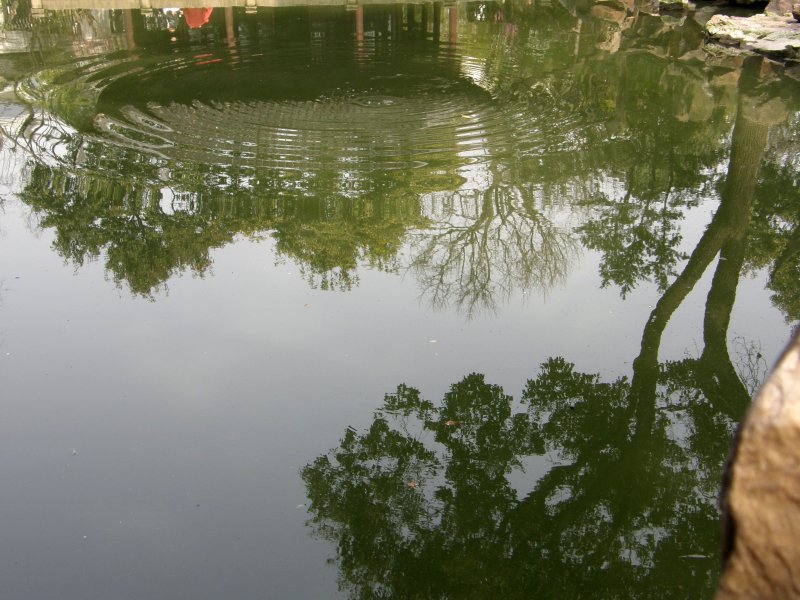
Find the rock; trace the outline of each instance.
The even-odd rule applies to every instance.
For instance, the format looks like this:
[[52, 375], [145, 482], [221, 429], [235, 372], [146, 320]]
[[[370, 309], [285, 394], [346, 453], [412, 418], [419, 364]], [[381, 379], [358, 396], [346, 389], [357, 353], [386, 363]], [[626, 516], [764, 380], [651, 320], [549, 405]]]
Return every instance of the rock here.
[[766, 14], [781, 16], [786, 16], [791, 13], [792, 7], [794, 0], [770, 0], [770, 1], [765, 10]]
[[639, 7], [637, 4], [637, 0], [620, 0], [619, 6], [623, 8], [630, 14], [634, 14]]
[[706, 53], [700, 48], [686, 52], [678, 57], [678, 60], [689, 63], [694, 62], [700, 64], [705, 64], [706, 60]]
[[721, 75], [712, 78], [710, 82], [714, 95], [717, 106], [729, 111], [734, 114], [737, 109], [739, 97], [738, 86], [740, 71], [737, 70]]
[[598, 37], [595, 47], [600, 50], [611, 53], [615, 53], [620, 49], [622, 38], [622, 31], [618, 28], [606, 28]]
[[731, 70], [730, 72], [712, 77], [711, 84], [714, 88], [721, 87], [733, 89], [738, 86], [740, 72]]
[[800, 3], [796, 3], [792, 7], [791, 13], [794, 18], [796, 21], [800, 21]]
[[785, 599], [796, 598], [800, 587], [800, 447], [800, 332], [798, 332], [761, 389], [740, 427], [724, 476], [721, 500], [725, 530], [723, 553], [723, 571], [715, 600], [755, 598]]
[[659, 9], [663, 11], [680, 11], [687, 10], [690, 6], [688, 0], [659, 0]]
[[590, 14], [594, 17], [600, 20], [622, 24], [628, 14], [624, 8], [612, 6], [605, 4], [594, 4], [590, 10]]
[[772, 126], [785, 123], [788, 117], [788, 110], [785, 101], [779, 97], [773, 97], [754, 95], [753, 96], [747, 95], [742, 98], [740, 105], [743, 114], [752, 121], [768, 126]]
[[706, 24], [706, 34], [712, 40], [722, 44], [735, 47], [778, 59], [795, 59], [800, 58], [800, 24], [794, 18], [772, 15], [760, 14], [750, 17], [734, 17], [722, 15], [715, 15]]

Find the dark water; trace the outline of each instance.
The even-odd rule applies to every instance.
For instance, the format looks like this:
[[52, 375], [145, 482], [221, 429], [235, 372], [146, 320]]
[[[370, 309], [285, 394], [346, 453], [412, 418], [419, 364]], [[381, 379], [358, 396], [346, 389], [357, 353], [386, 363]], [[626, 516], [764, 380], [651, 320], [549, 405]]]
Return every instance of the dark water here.
[[782, 65], [705, 46], [701, 28], [712, 9], [663, 16], [645, 6], [563, 2], [337, 6], [213, 10], [200, 30], [172, 11], [37, 11], [7, 9], [0, 58], [0, 407], [0, 598], [709, 598], [719, 574], [717, 489], [732, 430], [800, 316], [800, 85]]

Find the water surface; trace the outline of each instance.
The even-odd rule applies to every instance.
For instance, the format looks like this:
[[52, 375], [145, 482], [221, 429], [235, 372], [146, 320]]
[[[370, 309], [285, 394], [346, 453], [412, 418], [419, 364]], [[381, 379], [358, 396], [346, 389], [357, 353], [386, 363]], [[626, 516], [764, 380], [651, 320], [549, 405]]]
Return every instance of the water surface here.
[[798, 233], [800, 85], [782, 65], [704, 47], [702, 25], [713, 9], [703, 7], [688, 15], [661, 15], [646, 6], [562, 2], [216, 8], [207, 12], [82, 9], [5, 12], [0, 97], [0, 333], [2, 521], [0, 525], [0, 596], [11, 598], [261, 598], [710, 597], [718, 575], [719, 541], [716, 496], [731, 433], [800, 315]]

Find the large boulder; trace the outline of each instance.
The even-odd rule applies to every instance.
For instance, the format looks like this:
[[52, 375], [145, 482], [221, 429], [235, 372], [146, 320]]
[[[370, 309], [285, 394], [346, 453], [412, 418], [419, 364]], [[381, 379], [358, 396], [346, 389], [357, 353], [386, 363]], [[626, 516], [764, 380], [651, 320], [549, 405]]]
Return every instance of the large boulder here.
[[709, 39], [715, 42], [779, 59], [800, 59], [800, 23], [791, 16], [780, 16], [772, 14], [760, 14], [750, 17], [737, 17], [721, 15], [714, 15], [706, 24], [706, 33]]
[[787, 16], [791, 13], [793, 4], [796, 0], [770, 0], [770, 1], [765, 9], [765, 13], [768, 14], [782, 16]]
[[800, 593], [800, 478], [800, 337], [796, 335], [758, 394], [739, 430], [725, 475], [721, 500], [726, 534], [723, 551], [723, 572], [715, 600], [767, 598], [775, 600], [796, 599]]

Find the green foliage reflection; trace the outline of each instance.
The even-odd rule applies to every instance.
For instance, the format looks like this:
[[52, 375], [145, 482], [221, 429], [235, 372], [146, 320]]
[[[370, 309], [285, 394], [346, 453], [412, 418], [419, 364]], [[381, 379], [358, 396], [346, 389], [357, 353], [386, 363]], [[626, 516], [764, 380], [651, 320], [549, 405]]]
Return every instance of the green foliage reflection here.
[[55, 230], [54, 248], [66, 259], [77, 265], [103, 258], [107, 269], [119, 285], [126, 284], [134, 294], [150, 296], [173, 277], [188, 269], [200, 277], [212, 266], [211, 251], [229, 243], [238, 235], [257, 237], [270, 234], [275, 240], [277, 260], [297, 260], [309, 285], [330, 289], [348, 289], [355, 280], [357, 267], [365, 265], [388, 271], [397, 270], [396, 254], [407, 228], [423, 224], [418, 201], [414, 195], [348, 202], [320, 197], [305, 200], [281, 199], [256, 203], [227, 198], [212, 191], [205, 195], [176, 195], [167, 188], [152, 186], [139, 187], [134, 181], [115, 181], [102, 176], [72, 176], [61, 170], [35, 165], [21, 198], [39, 214], [39, 226]]
[[[716, 489], [733, 422], [716, 414], [691, 385], [693, 367], [688, 363], [667, 363], [658, 370], [656, 395], [647, 411], [637, 409], [638, 399], [626, 377], [606, 382], [597, 375], [583, 373], [559, 356], [548, 360], [528, 383], [520, 404], [476, 373], [454, 384], [438, 406], [421, 398], [418, 391], [405, 385], [386, 397], [367, 432], [347, 431], [338, 448], [303, 469], [315, 533], [335, 543], [342, 588], [355, 598], [483, 598], [496, 593], [508, 598], [552, 597], [637, 598], [707, 596], [713, 588], [717, 566], [717, 528]], [[648, 425], [647, 412], [656, 415]]]
[[[496, 309], [518, 290], [545, 292], [565, 280], [581, 247], [598, 253], [601, 284], [616, 286], [625, 297], [646, 281], [663, 291], [695, 281], [723, 247], [733, 262], [720, 272], [734, 286], [740, 272], [767, 270], [774, 301], [791, 321], [799, 315], [797, 217], [797, 107], [788, 84], [766, 63], [745, 69], [759, 73], [744, 76], [741, 61], [701, 56], [702, 27], [690, 17], [681, 25], [631, 7], [590, 7], [590, 16], [565, 4], [469, 5], [458, 48], [420, 40], [417, 32], [390, 29], [398, 11], [366, 8], [365, 27], [375, 27], [375, 43], [358, 45], [352, 37], [353, 15], [343, 10], [315, 19], [315, 9], [246, 15], [242, 10], [229, 12], [236, 35], [221, 46], [211, 38], [196, 41], [210, 52], [165, 51], [170, 43], [140, 40], [146, 48], [41, 70], [20, 86], [56, 116], [38, 114], [22, 139], [38, 162], [21, 196], [56, 234], [56, 250], [73, 263], [103, 258], [114, 281], [149, 296], [182, 271], [204, 274], [212, 265], [212, 253], [239, 236], [273, 236], [278, 259], [295, 261], [312, 287], [342, 290], [357, 285], [359, 267], [413, 272], [430, 306], [455, 308], [468, 316]], [[719, 217], [693, 263], [686, 233], [705, 203], [720, 201]], [[325, 32], [323, 46], [307, 44], [311, 31]]]

